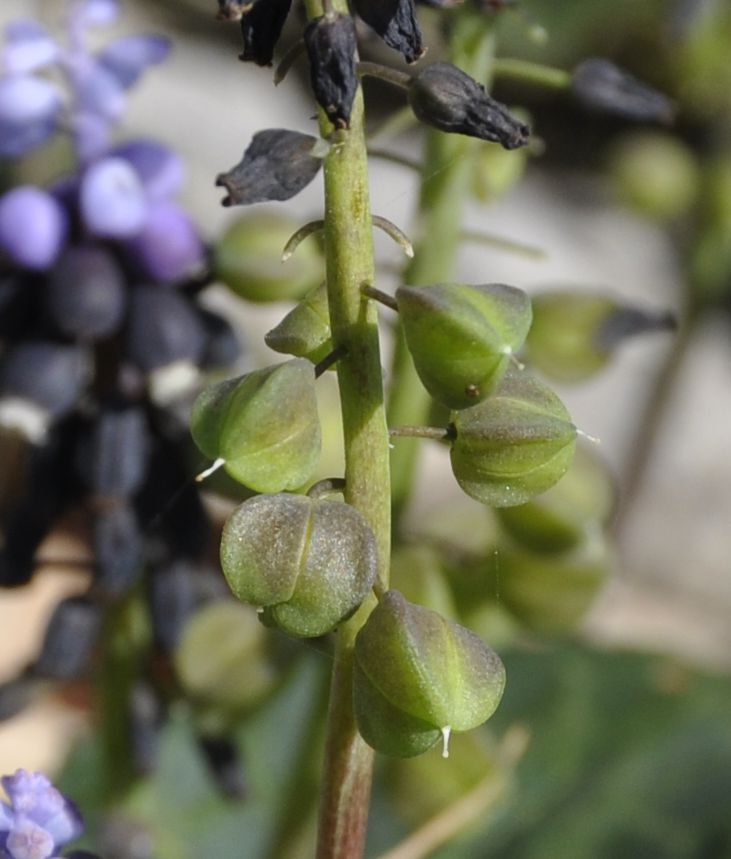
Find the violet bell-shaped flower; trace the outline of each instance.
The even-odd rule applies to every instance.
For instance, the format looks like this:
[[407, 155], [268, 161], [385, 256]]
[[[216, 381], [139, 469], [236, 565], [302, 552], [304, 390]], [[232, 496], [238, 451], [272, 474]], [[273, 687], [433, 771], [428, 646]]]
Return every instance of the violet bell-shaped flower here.
[[14, 859], [47, 859], [58, 856], [60, 848], [80, 835], [83, 830], [83, 823], [76, 806], [59, 792], [45, 775], [20, 769], [13, 775], [2, 777], [2, 784], [10, 803], [0, 803], [0, 855]]

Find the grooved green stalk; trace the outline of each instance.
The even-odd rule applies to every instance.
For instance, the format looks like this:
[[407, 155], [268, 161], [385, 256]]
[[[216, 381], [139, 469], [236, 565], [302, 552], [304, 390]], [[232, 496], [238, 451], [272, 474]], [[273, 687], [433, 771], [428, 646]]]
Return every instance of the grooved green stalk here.
[[[471, 176], [472, 156], [475, 147], [488, 144], [460, 135], [449, 134], [430, 129], [426, 133], [414, 258], [404, 272], [404, 283], [418, 286], [451, 280], [461, 235], [464, 201], [468, 194]], [[493, 59], [494, 38], [485, 14], [476, 15], [465, 8], [456, 15], [450, 39], [450, 60], [477, 80], [484, 83], [488, 80]], [[403, 336], [397, 340], [393, 370], [394, 383], [388, 403], [388, 418], [391, 426], [427, 424], [430, 399], [417, 375]], [[398, 515], [407, 503], [414, 476], [419, 441], [401, 438], [394, 447], [391, 460], [394, 515]]]
[[[344, 498], [365, 516], [377, 537], [380, 565], [379, 589], [387, 588], [390, 541], [389, 437], [386, 425], [376, 308], [373, 301], [362, 296], [360, 285], [374, 283], [374, 268], [362, 94], [359, 89], [352, 112], [350, 128], [332, 137], [333, 147], [324, 162], [325, 192], [325, 243], [328, 298], [333, 344], [346, 350], [337, 367], [344, 435], [346, 488]], [[352, 701], [353, 652], [355, 637], [374, 605], [371, 599], [338, 630], [328, 721], [318, 837], [317, 859], [357, 859], [363, 855], [374, 754], [357, 733]], [[320, 0], [305, 0], [309, 18], [323, 14]], [[331, 0], [334, 12], [348, 13], [346, 0]], [[333, 129], [321, 113], [321, 133], [328, 138]]]

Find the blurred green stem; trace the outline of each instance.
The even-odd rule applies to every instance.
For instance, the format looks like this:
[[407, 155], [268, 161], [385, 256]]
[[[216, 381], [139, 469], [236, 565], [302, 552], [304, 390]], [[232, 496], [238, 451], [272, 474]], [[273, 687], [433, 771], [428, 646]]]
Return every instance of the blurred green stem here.
[[[359, 89], [352, 110], [349, 129], [335, 133], [321, 111], [320, 132], [333, 143], [324, 161], [325, 197], [325, 242], [328, 300], [333, 344], [346, 350], [337, 367], [344, 437], [346, 500], [363, 514], [375, 533], [379, 555], [379, 589], [387, 588], [390, 545], [389, 437], [386, 424], [376, 305], [361, 293], [361, 285], [374, 282], [374, 264], [362, 93]], [[373, 766], [373, 753], [357, 732], [352, 700], [352, 680], [355, 637], [374, 605], [371, 599], [338, 630], [329, 707], [319, 822], [317, 859], [357, 859], [363, 855]], [[320, 0], [306, 0], [308, 18], [318, 17], [323, 11]], [[334, 12], [349, 14], [346, 0], [331, 0]]]
[[[452, 276], [461, 237], [464, 202], [470, 188], [473, 152], [476, 146], [486, 144], [461, 135], [451, 135], [430, 129], [426, 131], [414, 259], [404, 271], [403, 282], [411, 285], [422, 285], [449, 280]], [[456, 15], [450, 41], [449, 59], [480, 82], [489, 83], [494, 54], [494, 37], [488, 16], [465, 7]], [[428, 424], [430, 400], [417, 375], [403, 337], [398, 335], [393, 364], [393, 381], [388, 404], [388, 418], [391, 426]], [[417, 462], [418, 440], [403, 439], [391, 452], [393, 512], [395, 522], [408, 503]]]

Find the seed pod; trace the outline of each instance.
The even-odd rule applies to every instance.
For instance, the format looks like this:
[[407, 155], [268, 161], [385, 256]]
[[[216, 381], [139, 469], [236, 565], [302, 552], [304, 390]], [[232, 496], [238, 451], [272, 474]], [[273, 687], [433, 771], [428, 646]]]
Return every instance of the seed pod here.
[[304, 39], [309, 59], [311, 84], [316, 101], [336, 128], [347, 128], [358, 84], [356, 69], [356, 57], [357, 47], [354, 21], [350, 15], [332, 14], [318, 18], [307, 25], [304, 32]]
[[511, 115], [507, 107], [489, 96], [483, 86], [453, 64], [439, 62], [426, 67], [412, 78], [408, 92], [409, 103], [417, 119], [440, 130], [451, 133], [458, 133], [501, 144], [506, 149], [515, 149], [527, 144], [530, 132], [528, 126]]
[[201, 393], [194, 405], [191, 420], [191, 431], [194, 440], [203, 453], [215, 460], [224, 459], [226, 471], [235, 479], [258, 492], [276, 492], [286, 489], [296, 489], [311, 477], [319, 458], [321, 439], [314, 384], [314, 367], [306, 360], [294, 359], [283, 364], [273, 366], [212, 386]]
[[324, 284], [304, 297], [281, 321], [277, 326], [265, 335], [265, 343], [276, 352], [305, 358], [317, 365], [332, 350], [332, 345], [328, 306], [327, 290]]
[[101, 410], [88, 434], [80, 439], [77, 455], [79, 473], [89, 489], [97, 499], [122, 499], [130, 497], [138, 491], [146, 478], [150, 449], [150, 431], [144, 409], [124, 404], [113, 404]]
[[426, 287], [400, 287], [395, 294], [407, 344], [422, 382], [436, 400], [454, 409], [463, 409], [482, 401], [499, 384], [509, 364], [511, 355], [521, 347], [531, 323], [531, 305], [527, 295], [516, 288], [501, 284], [472, 285], [456, 284], [440, 284]]
[[543, 635], [560, 635], [570, 633], [584, 617], [611, 572], [611, 558], [603, 540], [598, 539], [573, 552], [546, 556], [516, 549], [503, 549], [492, 558], [499, 576], [501, 602], [526, 628]]
[[354, 0], [353, 4], [357, 13], [383, 40], [388, 46], [400, 52], [408, 64], [417, 61], [425, 52], [414, 6], [414, 0]]
[[525, 504], [496, 510], [500, 523], [509, 536], [520, 545], [535, 552], [554, 554], [574, 549], [591, 537], [607, 523], [614, 505], [615, 490], [605, 465], [585, 449], [578, 447], [572, 464], [562, 479], [553, 487]]
[[577, 382], [590, 377], [608, 365], [616, 348], [630, 337], [653, 331], [672, 329], [674, 321], [669, 313], [645, 310], [625, 305], [615, 298], [600, 294], [557, 290], [536, 295], [533, 300], [534, 319], [526, 341], [529, 362], [542, 373], [555, 380], [565, 382]]
[[127, 503], [121, 502], [96, 511], [94, 516], [92, 540], [95, 560], [95, 585], [104, 596], [119, 597], [128, 592], [134, 585], [142, 572], [144, 553], [143, 539], [134, 510]]
[[514, 370], [507, 373], [501, 385], [493, 396], [476, 406], [455, 413], [453, 417], [454, 438], [450, 455], [453, 472], [462, 489], [469, 495], [482, 503], [495, 507], [511, 506], [524, 503], [557, 483], [570, 465], [575, 450], [576, 429], [560, 399], [548, 388], [524, 371]]
[[279, 39], [291, 5], [291, 0], [253, 0], [248, 4], [249, 8], [244, 10], [241, 19], [241, 27], [244, 44], [244, 50], [239, 58], [243, 61], [252, 61], [261, 66], [271, 65], [275, 46]]
[[391, 590], [384, 595], [357, 636], [355, 648], [354, 703], [359, 731], [368, 744], [382, 753], [399, 757], [409, 757], [423, 752], [443, 737], [446, 746], [450, 731], [467, 731], [488, 720], [498, 706], [505, 684], [505, 671], [499, 657], [472, 632], [432, 611], [410, 603], [397, 591]]
[[213, 268], [215, 276], [240, 297], [253, 302], [267, 302], [298, 299], [323, 281], [324, 275], [324, 262], [319, 244], [312, 239], [302, 242], [295, 256], [283, 263], [282, 252], [287, 241], [297, 229], [297, 223], [287, 216], [270, 213], [254, 213], [248, 212], [234, 221], [214, 246]]
[[294, 196], [311, 182], [321, 167], [322, 159], [312, 154], [318, 139], [309, 135], [282, 129], [267, 129], [254, 135], [239, 164], [217, 177], [215, 185], [225, 187], [228, 193], [222, 202], [224, 206], [246, 205], [264, 201], [284, 201]]
[[345, 503], [310, 498], [306, 496], [278, 494], [249, 499], [236, 509], [225, 524], [221, 544], [221, 564], [229, 585], [237, 598], [262, 609], [263, 620], [296, 636], [315, 637], [331, 631], [357, 609], [371, 589], [377, 574], [377, 546], [372, 530], [359, 512]]
[[40, 654], [33, 666], [33, 675], [50, 679], [65, 680], [77, 679], [87, 671], [101, 626], [101, 613], [98, 605], [85, 596], [74, 596], [61, 601], [52, 615], [46, 630]]
[[668, 124], [672, 122], [675, 112], [674, 104], [668, 97], [641, 82], [625, 71], [606, 59], [598, 58], [590, 58], [582, 62], [574, 71], [572, 77], [572, 92], [575, 98], [587, 108], [637, 121], [656, 122]]
[[202, 706], [213, 707], [230, 714], [243, 714], [256, 707], [279, 687], [281, 673], [269, 647], [270, 637], [259, 622], [255, 610], [227, 599], [212, 602], [201, 608], [189, 619], [174, 657], [176, 672], [185, 693]]
[[48, 315], [61, 334], [86, 340], [100, 339], [114, 333], [122, 323], [126, 305], [126, 285], [122, 272], [109, 252], [99, 247], [77, 246], [68, 249], [53, 268], [47, 281], [45, 301]]

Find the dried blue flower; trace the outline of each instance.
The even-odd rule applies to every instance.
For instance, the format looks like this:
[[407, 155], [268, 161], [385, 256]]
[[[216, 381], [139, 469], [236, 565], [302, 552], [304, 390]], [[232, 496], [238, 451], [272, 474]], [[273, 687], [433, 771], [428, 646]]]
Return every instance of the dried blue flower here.
[[76, 807], [57, 790], [46, 776], [40, 773], [30, 773], [21, 768], [12, 776], [2, 777], [2, 784], [10, 803], [0, 803], [0, 854], [9, 859], [47, 859], [58, 856], [59, 848], [80, 835], [83, 829], [82, 819]]
[[312, 154], [314, 147], [320, 142], [317, 138], [297, 132], [281, 129], [268, 129], [255, 134], [240, 163], [226, 173], [217, 176], [216, 185], [225, 187], [229, 194], [223, 200], [223, 206], [243, 205], [266, 201], [284, 201], [294, 196], [314, 179], [321, 166], [321, 159]]
[[668, 124], [673, 120], [675, 111], [673, 102], [666, 96], [641, 82], [627, 72], [606, 59], [593, 58], [583, 61], [574, 71], [572, 78], [572, 92], [579, 102], [593, 110], [601, 111], [633, 120]]
[[400, 52], [408, 63], [416, 62], [425, 52], [421, 33], [415, 13], [414, 0], [354, 0], [353, 5], [359, 17], [375, 31], [388, 46]]
[[419, 120], [442, 131], [462, 134], [501, 144], [506, 149], [511, 150], [527, 144], [530, 132], [529, 127], [513, 116], [506, 106], [490, 97], [483, 86], [460, 69], [452, 64], [440, 62], [426, 67], [413, 77], [408, 92], [409, 101], [414, 113]]
[[261, 66], [271, 65], [275, 46], [280, 36], [291, 5], [291, 0], [252, 0], [248, 9], [244, 9], [241, 19], [241, 26], [244, 43], [244, 50], [240, 57], [241, 61], [252, 61]]
[[309, 60], [311, 84], [316, 100], [335, 127], [347, 128], [358, 84], [356, 68], [356, 56], [357, 48], [355, 26], [352, 18], [348, 15], [327, 15], [310, 22], [303, 33]]

